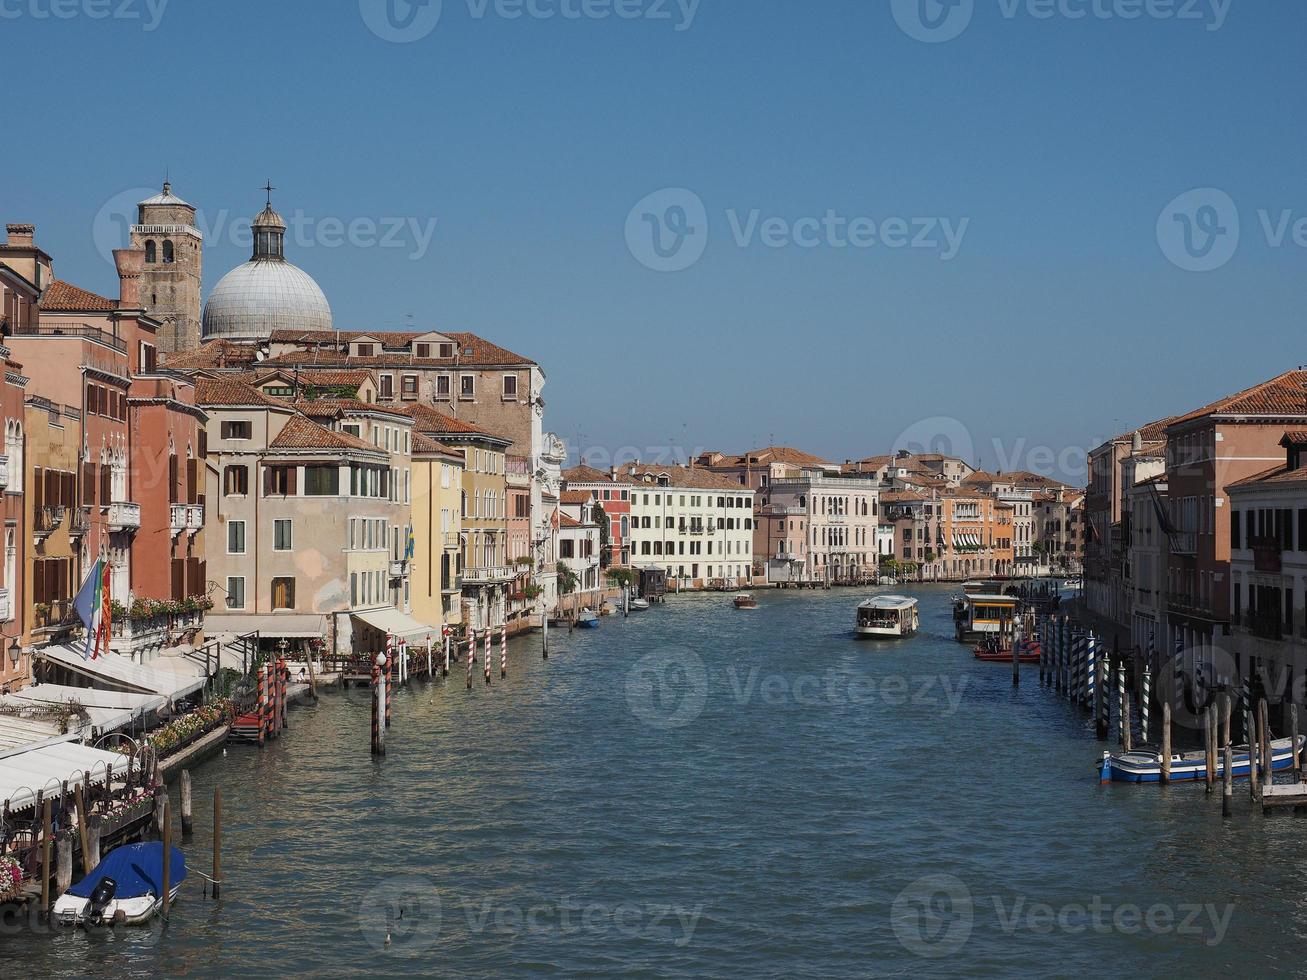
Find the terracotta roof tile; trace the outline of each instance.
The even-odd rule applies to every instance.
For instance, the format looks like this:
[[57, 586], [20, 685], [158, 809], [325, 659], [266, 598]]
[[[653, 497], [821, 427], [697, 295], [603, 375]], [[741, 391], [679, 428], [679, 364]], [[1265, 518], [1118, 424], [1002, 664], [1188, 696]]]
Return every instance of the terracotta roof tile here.
[[592, 491], [570, 490], [562, 490], [559, 495], [559, 499], [561, 503], [569, 505], [582, 505], [591, 501], [593, 497]]
[[580, 522], [572, 518], [569, 515], [559, 512], [559, 526], [562, 528], [579, 528], [583, 526]]
[[38, 305], [41, 310], [53, 312], [60, 311], [78, 312], [85, 311], [105, 312], [117, 310], [118, 306], [117, 302], [61, 280], [56, 279], [51, 281], [41, 297]]
[[[425, 331], [310, 331], [278, 330], [273, 332], [270, 339], [275, 343], [331, 346], [348, 343], [360, 338], [375, 338], [382, 346], [382, 354], [372, 357], [352, 357], [332, 352], [333, 356], [354, 364], [366, 364], [370, 366], [392, 366], [419, 365], [446, 366], [456, 361], [467, 366], [532, 365], [537, 363], [472, 333], [433, 330]], [[400, 348], [408, 348], [416, 339], [432, 333], [447, 337], [457, 345], [457, 358], [433, 358], [416, 361]], [[289, 353], [273, 358], [269, 362], [290, 362], [312, 356], [312, 351], [299, 354]]]
[[629, 476], [619, 472], [614, 480], [612, 473], [583, 464], [563, 471], [562, 476], [564, 481], [568, 483], [574, 483], [629, 484], [635, 482]]
[[425, 454], [441, 454], [463, 458], [462, 451], [448, 446], [419, 432], [415, 432], [412, 437], [412, 451], [414, 455]]
[[1170, 421], [1172, 427], [1211, 415], [1262, 415], [1307, 417], [1307, 370], [1292, 370], [1211, 403]]
[[202, 406], [253, 406], [277, 408], [292, 410], [289, 404], [266, 395], [255, 387], [237, 378], [224, 376], [217, 378], [201, 377], [196, 380], [196, 404]]
[[702, 468], [691, 468], [680, 466], [652, 466], [641, 464], [629, 464], [621, 468], [621, 472], [642, 485], [657, 486], [660, 477], [666, 476], [669, 486], [688, 489], [704, 489], [728, 491], [744, 494], [752, 494], [753, 490], [740, 484], [733, 478], [727, 477]]
[[296, 415], [291, 417], [278, 435], [269, 445], [269, 449], [311, 449], [364, 450], [374, 454], [382, 451], [362, 440], [351, 435], [329, 429], [301, 415]]
[[162, 355], [162, 362], [166, 367], [176, 370], [206, 370], [248, 367], [256, 363], [256, 348], [252, 345], [219, 340], [211, 341], [192, 351]]

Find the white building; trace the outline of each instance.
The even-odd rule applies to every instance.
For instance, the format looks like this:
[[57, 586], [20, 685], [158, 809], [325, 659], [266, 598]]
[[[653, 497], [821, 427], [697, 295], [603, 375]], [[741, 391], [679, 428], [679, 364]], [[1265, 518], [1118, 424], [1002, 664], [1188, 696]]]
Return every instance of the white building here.
[[678, 589], [745, 586], [750, 583], [753, 563], [754, 491], [729, 478], [700, 468], [675, 466], [646, 466], [639, 463], [622, 466], [620, 474], [636, 482], [631, 489], [631, 563], [637, 567], [663, 567]]

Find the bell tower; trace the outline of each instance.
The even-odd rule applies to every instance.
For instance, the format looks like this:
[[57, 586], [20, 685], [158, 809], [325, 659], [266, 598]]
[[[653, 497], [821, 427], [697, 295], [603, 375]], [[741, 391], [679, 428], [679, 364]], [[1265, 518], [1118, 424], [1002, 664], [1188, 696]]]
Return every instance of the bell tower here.
[[161, 322], [158, 339], [160, 352], [172, 353], [196, 349], [200, 343], [203, 235], [195, 225], [196, 208], [173, 194], [170, 182], [164, 182], [162, 193], [138, 204], [138, 223], [131, 227], [131, 246], [144, 251], [144, 265], [140, 280], [140, 303], [148, 314]]

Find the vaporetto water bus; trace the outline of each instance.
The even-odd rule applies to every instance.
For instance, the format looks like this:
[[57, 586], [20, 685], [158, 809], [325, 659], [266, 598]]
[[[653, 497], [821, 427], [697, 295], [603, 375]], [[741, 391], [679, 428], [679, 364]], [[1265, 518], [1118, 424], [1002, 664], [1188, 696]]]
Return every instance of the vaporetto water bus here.
[[916, 633], [919, 627], [918, 599], [897, 595], [883, 595], [864, 600], [858, 607], [855, 631], [859, 638], [902, 638]]

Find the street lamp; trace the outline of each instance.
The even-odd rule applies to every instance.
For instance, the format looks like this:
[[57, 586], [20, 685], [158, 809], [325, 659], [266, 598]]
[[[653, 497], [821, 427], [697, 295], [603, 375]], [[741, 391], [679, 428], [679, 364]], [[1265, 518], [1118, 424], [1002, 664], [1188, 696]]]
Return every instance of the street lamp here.
[[14, 637], [11, 644], [8, 649], [11, 667], [16, 670], [21, 658], [22, 648], [18, 641], [17, 637]]

